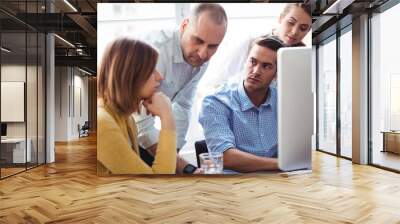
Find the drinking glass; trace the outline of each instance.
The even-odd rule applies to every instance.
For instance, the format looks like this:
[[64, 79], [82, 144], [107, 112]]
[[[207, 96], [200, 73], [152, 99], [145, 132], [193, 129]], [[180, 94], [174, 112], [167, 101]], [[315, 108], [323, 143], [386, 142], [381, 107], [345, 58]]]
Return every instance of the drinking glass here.
[[200, 165], [204, 172], [204, 174], [223, 174], [223, 153], [221, 152], [215, 152], [211, 153], [203, 153], [199, 155], [200, 157]]

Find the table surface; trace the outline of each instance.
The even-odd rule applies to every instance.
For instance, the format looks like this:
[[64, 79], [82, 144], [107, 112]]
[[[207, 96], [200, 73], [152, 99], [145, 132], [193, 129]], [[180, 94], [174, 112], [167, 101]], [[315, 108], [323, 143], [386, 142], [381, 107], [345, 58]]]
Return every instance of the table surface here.
[[381, 131], [381, 133], [389, 133], [396, 134], [400, 134], [400, 131]]
[[[1, 139], [1, 143], [15, 143], [24, 142], [25, 140], [25, 138], [4, 138], [6, 139]], [[28, 139], [29, 141], [29, 138]]]

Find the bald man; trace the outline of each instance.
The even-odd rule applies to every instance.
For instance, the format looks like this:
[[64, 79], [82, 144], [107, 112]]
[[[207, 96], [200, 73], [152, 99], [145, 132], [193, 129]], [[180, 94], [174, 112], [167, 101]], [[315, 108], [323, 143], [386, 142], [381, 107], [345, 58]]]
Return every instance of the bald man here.
[[[180, 24], [179, 29], [171, 30], [161, 30], [146, 36], [144, 40], [154, 46], [159, 51], [159, 58], [156, 68], [164, 77], [160, 87], [160, 91], [164, 92], [171, 100], [172, 105], [177, 127], [177, 141], [178, 153], [185, 143], [185, 137], [189, 126], [190, 114], [194, 96], [199, 82], [207, 68], [209, 60], [216, 52], [225, 35], [227, 28], [227, 17], [225, 11], [219, 4], [207, 3], [200, 3], [192, 11], [189, 17], [184, 19]], [[141, 153], [142, 158], [150, 165], [154, 161], [152, 157], [156, 152], [159, 131], [154, 126], [154, 117], [139, 115], [134, 117], [137, 123], [139, 144], [142, 148]], [[177, 161], [177, 174], [183, 174], [198, 173], [197, 167], [190, 164], [178, 156]]]

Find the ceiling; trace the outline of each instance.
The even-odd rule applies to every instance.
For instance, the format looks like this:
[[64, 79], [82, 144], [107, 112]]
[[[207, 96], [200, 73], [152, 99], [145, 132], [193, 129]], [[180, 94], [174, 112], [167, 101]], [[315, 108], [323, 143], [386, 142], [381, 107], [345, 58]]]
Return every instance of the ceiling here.
[[[37, 51], [43, 50], [43, 45], [31, 40], [33, 35], [26, 35], [25, 32], [41, 33], [48, 32], [57, 34], [55, 37], [55, 60], [56, 66], [77, 66], [93, 74], [96, 74], [97, 65], [96, 61], [97, 47], [97, 3], [120, 2], [138, 2], [140, 1], [124, 0], [39, 0], [0, 0], [0, 26], [2, 33], [2, 46], [12, 51], [7, 53], [1, 50], [2, 60], [14, 63], [25, 63], [27, 58], [28, 63], [33, 58], [37, 57]], [[145, 0], [140, 2], [152, 2]]]
[[[97, 0], [0, 0], [0, 27], [2, 31], [1, 40], [2, 46], [12, 50], [6, 57], [2, 57], [2, 60], [16, 61], [25, 57], [29, 60], [36, 57], [36, 52], [42, 50], [44, 46], [42, 42], [38, 43], [37, 38], [42, 39], [35, 33], [52, 32], [56, 34], [55, 45], [56, 65], [63, 66], [67, 65], [72, 66], [78, 66], [95, 74], [97, 66], [96, 60], [97, 46], [97, 3], [116, 2], [134, 2], [136, 1]], [[312, 0], [313, 29], [313, 43], [317, 42], [334, 32], [339, 21], [345, 21], [343, 18], [347, 16], [347, 20], [351, 22], [351, 17], [371, 9], [376, 8], [388, 0]], [[326, 13], [327, 9], [332, 6], [335, 2], [339, 3], [337, 7], [337, 12]], [[288, 2], [281, 0], [272, 0], [268, 2]], [[342, 26], [346, 26], [346, 22], [342, 22]], [[2, 56], [7, 54], [2, 51]], [[139, 1], [142, 2], [152, 2], [150, 1]], [[262, 2], [256, 0], [253, 2]]]
[[105, 1], [87, 0], [41, 0], [0, 0], [0, 26], [2, 31], [1, 38], [1, 45], [12, 51], [7, 53], [2, 50], [2, 61], [15, 63], [29, 61], [38, 56], [37, 51], [44, 49], [44, 43], [41, 42], [45, 37], [39, 33], [49, 32], [57, 34], [55, 38], [55, 60], [56, 66], [78, 66], [94, 74], [96, 73], [96, 58], [97, 33], [96, 29], [97, 23], [97, 3]]
[[312, 30], [313, 44], [316, 44], [334, 34], [339, 28], [339, 30], [347, 26], [352, 23], [353, 18], [358, 16], [369, 11], [373, 11], [390, 0], [314, 0], [312, 4], [312, 11], [313, 19]]

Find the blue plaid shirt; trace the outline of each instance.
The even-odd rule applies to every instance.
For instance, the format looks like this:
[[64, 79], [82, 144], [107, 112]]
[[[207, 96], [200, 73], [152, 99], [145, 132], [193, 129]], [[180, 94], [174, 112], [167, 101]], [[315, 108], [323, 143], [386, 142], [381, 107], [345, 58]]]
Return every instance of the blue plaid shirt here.
[[251, 101], [244, 90], [243, 84], [241, 81], [240, 84], [232, 84], [223, 86], [217, 93], [205, 97], [203, 101], [202, 108], [200, 113], [199, 120], [203, 128], [204, 133], [208, 149], [212, 152], [223, 152], [231, 148], [235, 148], [254, 155], [265, 157], [277, 157], [277, 91], [275, 87], [270, 87], [268, 96], [265, 102], [257, 108]]

